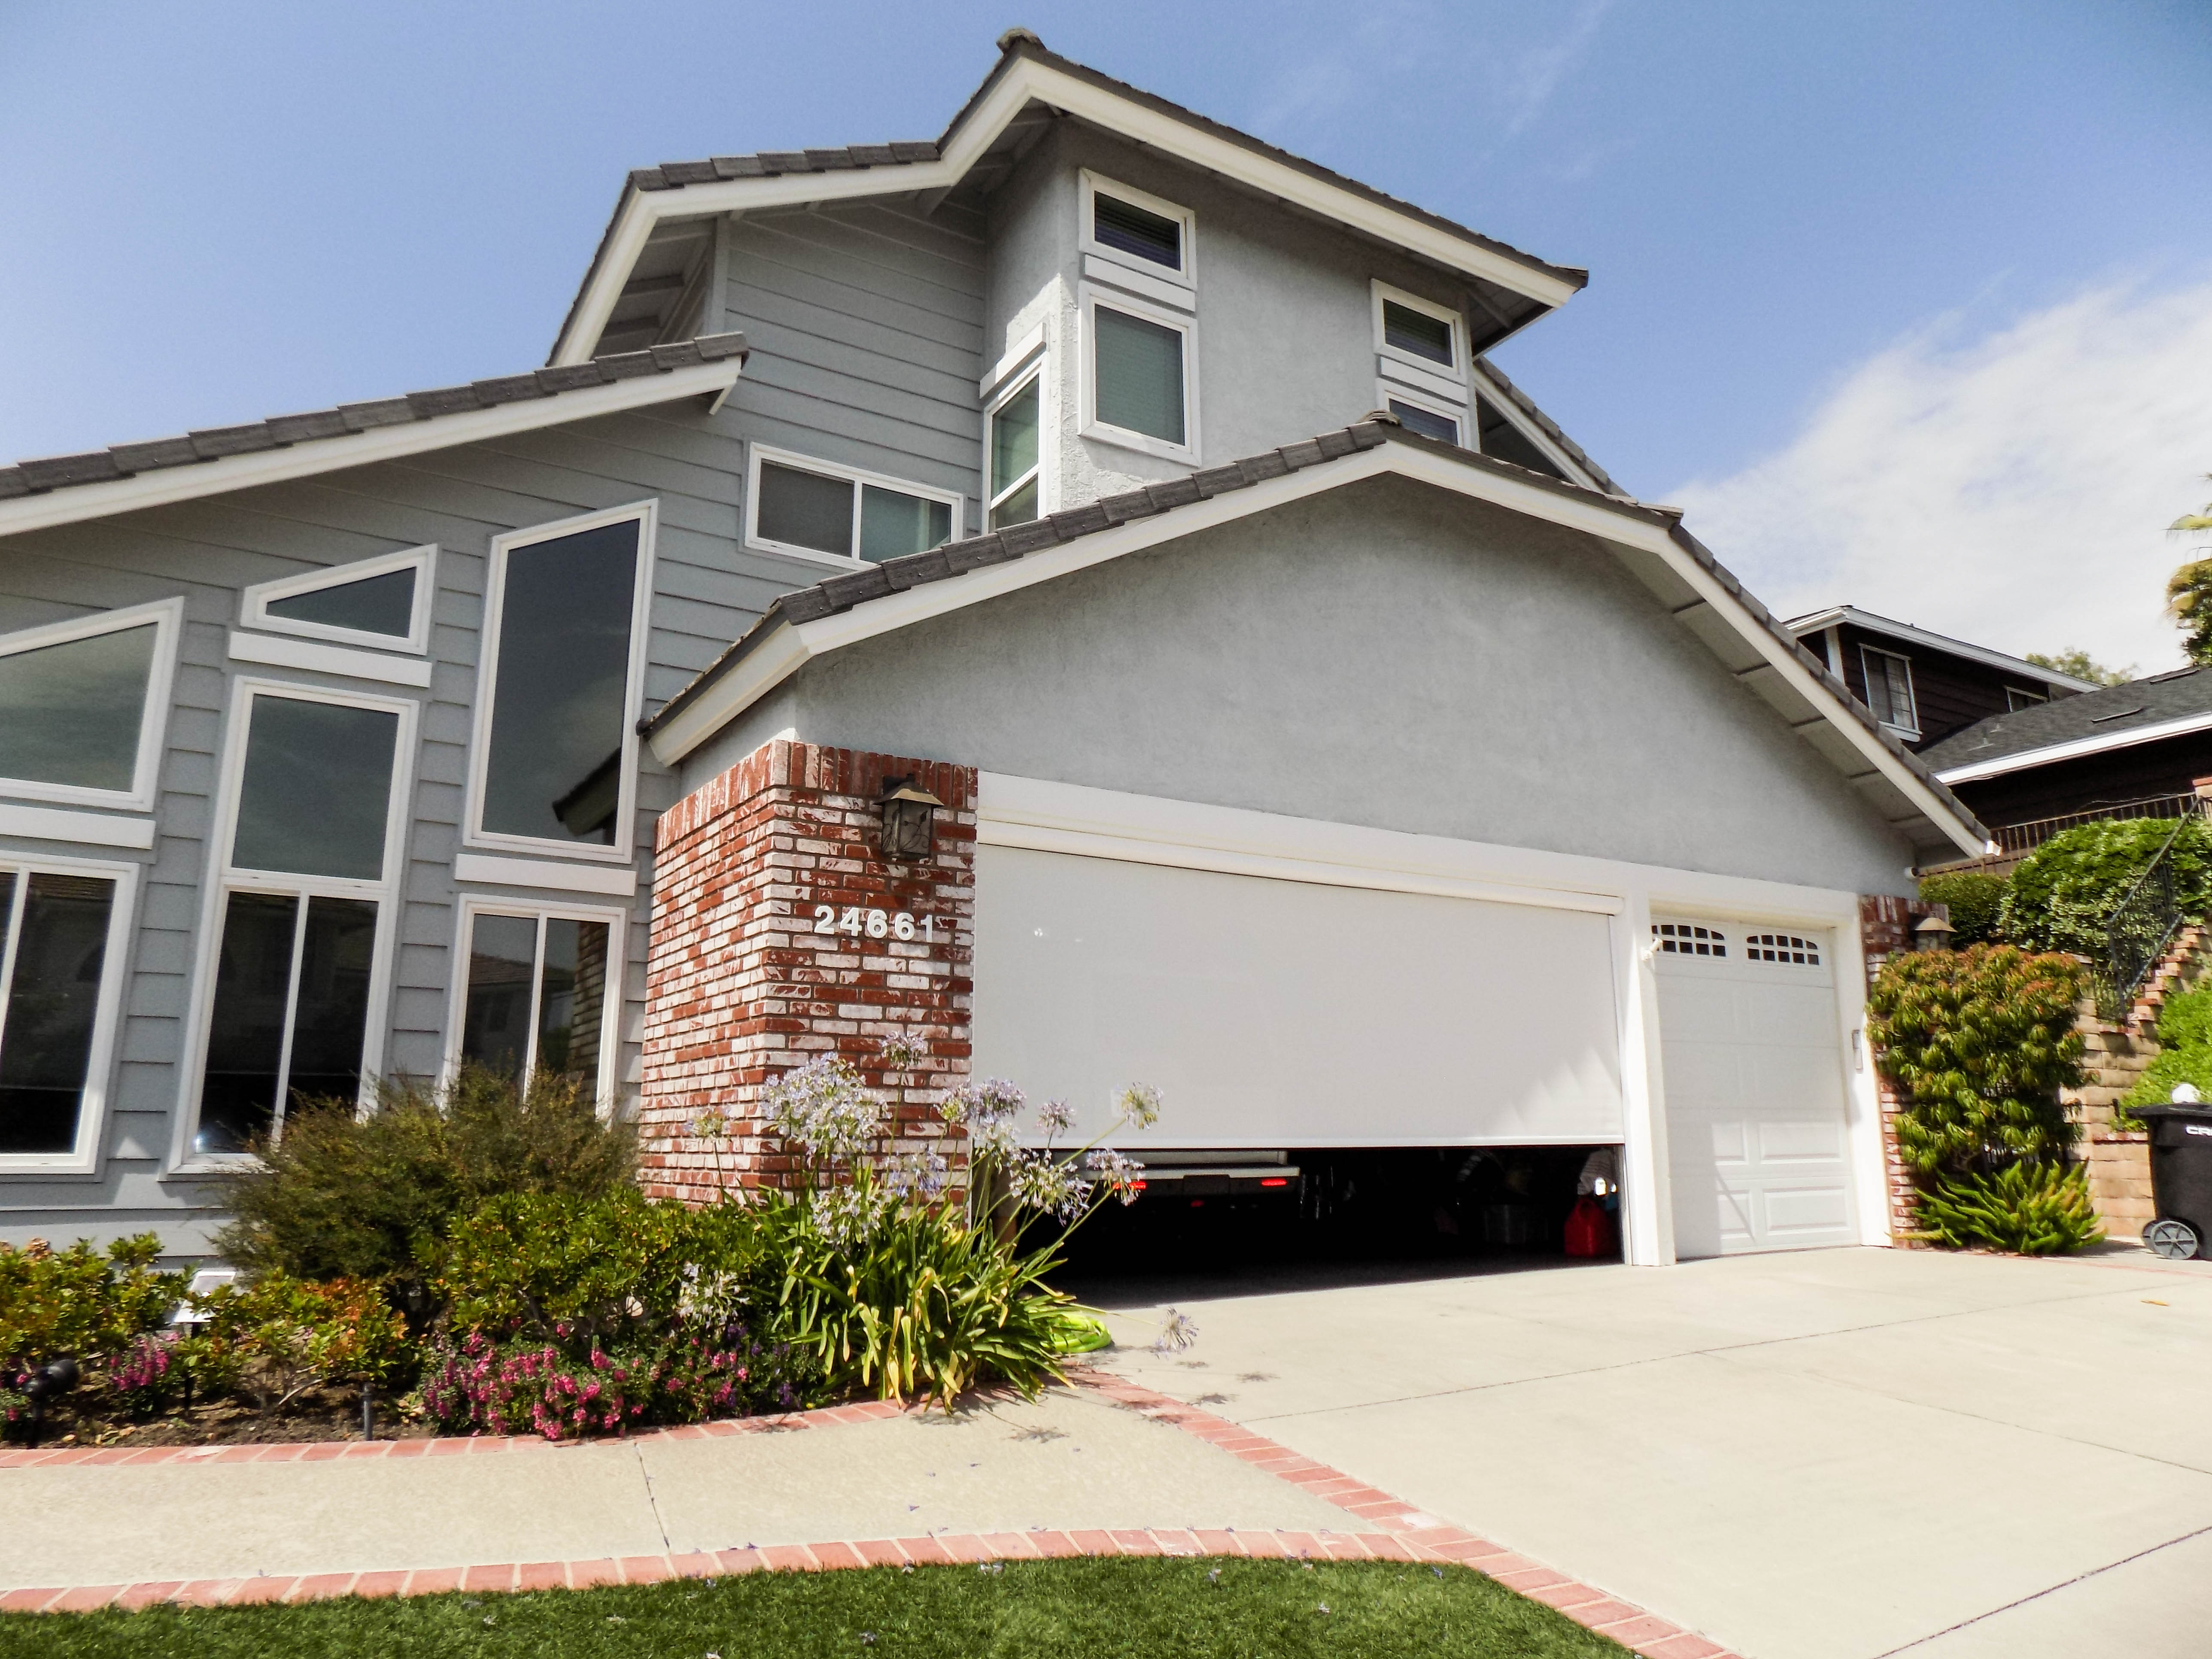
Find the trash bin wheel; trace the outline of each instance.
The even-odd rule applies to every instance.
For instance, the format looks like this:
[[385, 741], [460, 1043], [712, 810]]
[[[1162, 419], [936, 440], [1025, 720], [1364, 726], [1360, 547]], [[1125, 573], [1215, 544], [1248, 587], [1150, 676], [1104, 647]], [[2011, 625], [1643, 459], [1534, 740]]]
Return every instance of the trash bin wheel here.
[[2201, 1242], [2197, 1230], [2186, 1221], [2169, 1218], [2154, 1220], [2143, 1232], [2143, 1243], [2155, 1254], [2166, 1259], [2183, 1260], [2193, 1258], [2198, 1255]]

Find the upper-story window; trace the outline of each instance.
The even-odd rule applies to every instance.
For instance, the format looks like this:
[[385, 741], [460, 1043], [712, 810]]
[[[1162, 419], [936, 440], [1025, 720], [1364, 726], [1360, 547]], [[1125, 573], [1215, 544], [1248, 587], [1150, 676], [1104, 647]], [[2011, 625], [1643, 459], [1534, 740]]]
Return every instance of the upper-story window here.
[[583, 858], [626, 862], [631, 858], [637, 720], [641, 699], [656, 508], [649, 502], [497, 537], [493, 540], [488, 576], [465, 842], [471, 846], [560, 852]]
[[1125, 267], [1144, 279], [1188, 288], [1195, 286], [1194, 217], [1190, 210], [1086, 171], [1080, 173], [1081, 220], [1080, 240], [1088, 276], [1090, 258]]
[[1083, 279], [1081, 289], [1081, 405], [1078, 428], [1084, 436], [1169, 459], [1197, 461], [1195, 226], [1191, 210], [1085, 172], [1081, 176]]
[[988, 530], [1036, 520], [1041, 514], [1042, 449], [1044, 365], [1041, 361], [1030, 372], [991, 401], [986, 414]]
[[748, 541], [765, 550], [849, 563], [875, 562], [928, 550], [960, 535], [961, 499], [958, 494], [755, 445], [751, 452]]
[[1869, 708], [1881, 723], [1906, 736], [1917, 738], [1920, 732], [1910, 664], [1905, 658], [1863, 646], [1862, 651]]
[[2008, 712], [2016, 712], [2021, 709], [2044, 704], [2049, 701], [2047, 694], [2008, 685], [2005, 689]]
[[1404, 429], [1447, 444], [1463, 445], [1464, 410], [1454, 410], [1448, 405], [1419, 398], [1414, 393], [1388, 387], [1383, 407], [1399, 420]]
[[242, 595], [241, 623], [246, 628], [315, 640], [422, 653], [428, 649], [434, 584], [435, 546], [423, 546], [327, 569], [317, 570], [248, 587]]
[[171, 599], [21, 631], [0, 638], [0, 794], [147, 811], [152, 807], [183, 602]]
[[9, 859], [0, 861], [0, 1169], [82, 1171], [92, 1169], [118, 1018], [131, 890], [138, 872], [131, 866]]
[[1464, 329], [1457, 314], [1449, 307], [1377, 282], [1371, 283], [1371, 310], [1377, 373], [1377, 406], [1397, 416], [1406, 429], [1445, 443], [1472, 446], [1472, 422]]

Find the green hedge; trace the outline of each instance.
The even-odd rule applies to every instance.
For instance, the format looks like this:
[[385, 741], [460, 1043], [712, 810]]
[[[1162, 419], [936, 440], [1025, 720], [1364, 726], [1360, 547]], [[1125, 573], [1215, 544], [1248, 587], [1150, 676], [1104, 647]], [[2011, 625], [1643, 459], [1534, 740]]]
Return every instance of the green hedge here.
[[2200, 818], [2181, 820], [2150, 819], [2098, 822], [2068, 830], [2047, 841], [2014, 871], [1998, 912], [1996, 926], [2002, 937], [2029, 950], [2065, 951], [2097, 959], [2105, 952], [2106, 926], [2112, 913], [2172, 836], [2174, 842], [2169, 856], [2177, 880], [2177, 898], [2185, 912], [2199, 915], [2212, 907], [2212, 827]]
[[1998, 914], [2008, 888], [2006, 879], [1986, 872], [1968, 870], [1929, 876], [1921, 882], [1919, 890], [1923, 901], [1947, 905], [1954, 931], [1950, 942], [1954, 948], [1964, 948], [1971, 945], [1996, 942]]

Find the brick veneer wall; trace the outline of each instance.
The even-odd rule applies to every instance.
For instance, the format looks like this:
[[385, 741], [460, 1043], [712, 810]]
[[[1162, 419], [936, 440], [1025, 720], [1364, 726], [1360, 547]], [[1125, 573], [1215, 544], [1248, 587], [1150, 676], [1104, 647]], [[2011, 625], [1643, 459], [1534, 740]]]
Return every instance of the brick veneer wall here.
[[[976, 772], [973, 768], [777, 740], [765, 745], [665, 812], [658, 823], [640, 1107], [641, 1179], [649, 1194], [702, 1203], [727, 1188], [789, 1184], [793, 1164], [781, 1147], [759, 1133], [757, 1107], [763, 1086], [787, 1070], [826, 1051], [847, 1055], [876, 1089], [902, 1091], [901, 1129], [921, 1133], [930, 1105], [969, 1070]], [[926, 863], [888, 864], [878, 856], [877, 796], [887, 777], [909, 775], [939, 799], [933, 857]], [[918, 925], [914, 940], [815, 933], [815, 905], [913, 915]], [[904, 1035], [922, 1055], [911, 1073], [885, 1072], [878, 1050], [891, 1035]], [[693, 1128], [709, 1109], [726, 1114], [737, 1126], [729, 1140], [709, 1141]]]
[[[1913, 928], [1929, 915], [1940, 914], [1948, 920], [1948, 906], [1890, 896], [1862, 896], [1859, 902], [1861, 939], [1869, 987], [1890, 956], [1914, 949]], [[1904, 1098], [1896, 1084], [1876, 1063], [1876, 1074], [1884, 1162], [1884, 1185], [1890, 1234], [1895, 1245], [1914, 1247], [1919, 1243], [1910, 1236], [1918, 1228], [1915, 1182], [1899, 1152], [1895, 1121]]]

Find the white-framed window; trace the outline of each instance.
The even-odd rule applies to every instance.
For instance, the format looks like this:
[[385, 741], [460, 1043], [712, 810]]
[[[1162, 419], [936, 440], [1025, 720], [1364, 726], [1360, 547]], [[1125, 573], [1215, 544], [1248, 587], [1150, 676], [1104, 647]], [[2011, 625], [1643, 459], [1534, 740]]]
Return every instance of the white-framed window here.
[[242, 592], [240, 625], [256, 630], [330, 642], [421, 654], [428, 650], [435, 586], [436, 545], [428, 544], [355, 562], [253, 585]]
[[131, 922], [140, 869], [132, 864], [0, 856], [0, 1170], [88, 1174], [96, 1166], [130, 957]]
[[1196, 320], [1188, 314], [1085, 284], [1079, 292], [1084, 368], [1079, 430], [1083, 436], [1168, 459], [1195, 464], [1199, 458]]
[[494, 537], [490, 545], [463, 842], [470, 848], [550, 853], [590, 860], [628, 863], [633, 856], [637, 734], [647, 641], [657, 503], [647, 501]]
[[184, 604], [179, 597], [0, 635], [0, 795], [147, 811], [154, 806]]
[[1385, 380], [1377, 380], [1377, 406], [1397, 417], [1405, 430], [1455, 446], [1466, 446], [1467, 410], [1445, 400], [1413, 392]]
[[960, 494], [757, 444], [750, 445], [747, 484], [746, 540], [754, 548], [854, 568], [930, 550], [961, 536], [963, 502]]
[[1082, 254], [1136, 273], [1140, 279], [1192, 289], [1196, 283], [1195, 216], [1188, 209], [1085, 170], [1080, 172], [1079, 238]]
[[447, 1047], [447, 1076], [471, 1062], [521, 1083], [533, 1070], [585, 1078], [604, 1110], [611, 1109], [617, 1091], [623, 986], [625, 912], [615, 908], [541, 904], [466, 894], [461, 900]]
[[1881, 723], [1911, 738], [1920, 735], [1910, 663], [1905, 657], [1862, 646], [1869, 706]]
[[280, 1135], [285, 1114], [302, 1099], [337, 1098], [367, 1103], [381, 1060], [400, 876], [404, 868], [417, 705], [411, 700], [326, 690], [289, 682], [241, 678], [234, 683], [199, 941], [192, 1032], [176, 1162], [217, 1163], [247, 1153], [256, 1139]]
[[988, 401], [985, 414], [986, 531], [1035, 520], [1048, 510], [1044, 499], [1045, 411], [1048, 405], [1046, 360], [1041, 359]]
[[1465, 330], [1460, 316], [1449, 307], [1376, 281], [1370, 283], [1375, 349], [1386, 367], [1410, 368], [1421, 377], [1441, 377], [1464, 388], [1468, 375]]

